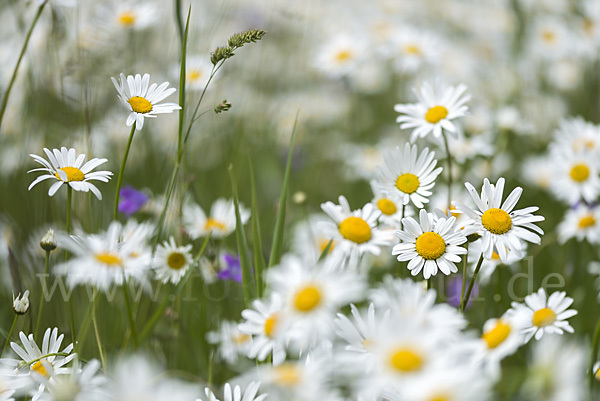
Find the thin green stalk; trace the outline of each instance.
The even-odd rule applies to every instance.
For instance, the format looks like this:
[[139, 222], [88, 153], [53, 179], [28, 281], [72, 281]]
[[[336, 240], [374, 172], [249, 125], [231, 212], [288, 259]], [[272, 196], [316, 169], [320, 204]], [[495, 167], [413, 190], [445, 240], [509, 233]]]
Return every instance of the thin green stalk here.
[[478, 261], [474, 274], [471, 279], [465, 296], [461, 301], [460, 308], [460, 312], [464, 312], [469, 301], [473, 286], [482, 265], [483, 261], [483, 251]]
[[49, 263], [50, 251], [46, 250], [45, 253], [45, 270], [42, 283], [42, 287], [39, 304], [39, 308], [37, 320], [34, 333], [34, 338], [38, 339], [39, 328], [41, 323], [41, 319], [44, 305], [45, 304], [44, 297], [44, 290], [46, 287], [46, 282], [49, 272]]
[[157, 235], [156, 235], [152, 250], [153, 256], [161, 238], [165, 219], [168, 206], [174, 187], [180, 166], [180, 163], [177, 163], [173, 171], [168, 185], [166, 197], [165, 202], [163, 209], [159, 218], [158, 224]]
[[135, 347], [136, 349], [139, 345], [137, 334], [135, 327], [135, 322], [133, 317], [131, 303], [127, 286], [127, 280], [124, 274], [123, 281], [123, 286], [122, 284], [123, 293], [126, 303], [128, 318], [132, 335], [133, 337]]
[[127, 143], [125, 152], [119, 172], [117, 183], [116, 193], [115, 197], [114, 214], [114, 220], [118, 220], [118, 209], [120, 197], [120, 190], [122, 182], [123, 174], [133, 138], [135, 133], [136, 127], [136, 122], [134, 122], [132, 126], [128, 141]]
[[444, 142], [447, 157], [448, 173], [448, 195], [447, 208], [449, 212], [450, 210], [452, 199], [452, 193], [451, 195], [452, 189], [453, 178], [452, 171], [452, 159], [446, 133], [442, 129], [442, 134]]
[[598, 357], [598, 353], [600, 349], [600, 317], [596, 325], [596, 326], [592, 343], [592, 352], [590, 370], [590, 374], [589, 381], [590, 390], [592, 392], [595, 379], [595, 373], [593, 367]]
[[464, 298], [466, 286], [467, 267], [468, 255], [468, 248], [469, 244], [467, 241], [466, 247], [467, 253], [464, 255], [463, 268], [462, 284], [461, 289], [461, 298], [460, 296], [461, 303], [459, 307], [459, 308], [462, 307], [462, 301]]
[[[71, 334], [74, 351], [77, 352], [77, 344], [76, 339], [75, 322], [73, 306], [72, 293], [68, 300], [69, 314], [70, 318]], [[67, 234], [71, 234], [71, 220], [72, 198], [72, 188], [67, 183], [67, 209], [66, 226], [66, 230]], [[68, 261], [69, 257], [69, 252], [65, 250], [65, 261]]]
[[99, 332], [96, 315], [96, 302], [97, 290], [95, 287], [93, 291], [92, 304], [92, 318], [95, 335], [97, 342], [98, 349], [103, 369], [106, 371], [107, 366], [100, 335]]
[[48, 1], [44, 1], [38, 8], [35, 16], [30, 26], [20, 53], [15, 67], [8, 86], [3, 98], [2, 103], [0, 107], [0, 127], [1, 127], [3, 119], [7, 106], [9, 97], [17, 77], [18, 71], [19, 68], [27, 48], [33, 31], [36, 25], [47, 2]]
[[2, 351], [2, 355], [1, 353], [0, 356], [3, 355], [9, 344], [12, 337], [13, 332], [17, 322], [19, 315], [17, 314], [15, 314], [15, 318], [14, 319], [10, 330], [8, 335], [4, 346]]
[[261, 299], [264, 288], [263, 272], [266, 265], [262, 250], [262, 242], [258, 209], [258, 205], [256, 189], [256, 185], [253, 167], [251, 160], [248, 158], [251, 185], [252, 211], [253, 246], [254, 254], [254, 264], [256, 275], [257, 297]]

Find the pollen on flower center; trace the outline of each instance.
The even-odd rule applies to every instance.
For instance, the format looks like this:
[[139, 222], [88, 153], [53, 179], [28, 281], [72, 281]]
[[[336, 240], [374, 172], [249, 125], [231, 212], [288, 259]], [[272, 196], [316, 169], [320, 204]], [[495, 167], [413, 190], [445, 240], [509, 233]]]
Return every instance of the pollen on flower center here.
[[264, 331], [266, 336], [272, 338], [278, 321], [278, 317], [276, 313], [272, 313], [265, 321], [264, 326]]
[[489, 348], [493, 349], [497, 347], [505, 341], [508, 337], [511, 331], [511, 327], [507, 324], [501, 321], [498, 321], [495, 327], [482, 335], [482, 339], [486, 342]]
[[208, 218], [205, 224], [205, 230], [211, 230], [216, 229], [222, 231], [226, 230], [226, 225], [212, 218]]
[[446, 249], [446, 245], [443, 237], [436, 233], [432, 232], [426, 232], [419, 236], [416, 241], [416, 250], [419, 255], [423, 258], [427, 260], [433, 260], [437, 259], [443, 255]]
[[352, 58], [353, 54], [350, 50], [341, 50], [343, 51], [339, 51], [335, 56], [335, 60], [338, 62], [343, 62], [347, 61]]
[[316, 286], [312, 285], [308, 285], [296, 292], [294, 299], [294, 305], [297, 310], [301, 312], [309, 312], [314, 309], [320, 304], [321, 300], [321, 292]]
[[552, 324], [556, 321], [556, 315], [554, 311], [549, 308], [544, 308], [536, 311], [533, 315], [532, 322], [535, 326], [540, 327], [545, 327]]
[[136, 18], [135, 14], [130, 11], [125, 11], [118, 16], [118, 19], [119, 23], [125, 26], [131, 26], [135, 23], [136, 19]]
[[[79, 181], [83, 181], [85, 178], [85, 174], [79, 169], [75, 167], [64, 167], [59, 169], [65, 172], [67, 176], [67, 181], [65, 182]], [[59, 175], [56, 171], [55, 176], [62, 181], [62, 180]]]
[[359, 244], [366, 242], [370, 240], [372, 236], [371, 228], [367, 222], [361, 218], [357, 217], [350, 217], [342, 221], [339, 226], [339, 230], [341, 234], [344, 238]]
[[391, 356], [389, 362], [392, 368], [400, 372], [405, 373], [412, 372], [420, 370], [423, 364], [423, 360], [421, 356], [410, 349], [402, 348], [395, 351]]
[[178, 270], [180, 269], [184, 266], [186, 261], [185, 257], [182, 253], [178, 252], [174, 252], [170, 253], [167, 259], [167, 263], [170, 269]]
[[484, 212], [482, 216], [482, 224], [484, 228], [491, 232], [495, 234], [503, 234], [509, 231], [512, 227], [512, 220], [508, 213], [502, 209], [496, 208], [492, 208]]
[[571, 170], [570, 171], [570, 176], [574, 181], [578, 182], [582, 182], [587, 180], [589, 176], [590, 172], [588, 167], [584, 164], [578, 164], [574, 166], [573, 166]]
[[425, 120], [430, 123], [432, 124], [436, 124], [437, 123], [443, 119], [448, 115], [448, 110], [443, 106], [438, 106], [440, 105], [432, 107], [428, 110], [425, 116]]
[[199, 70], [191, 70], [193, 71], [189, 71], [186, 75], [187, 75], [187, 79], [191, 81], [197, 80], [202, 77], [203, 73]]
[[581, 218], [578, 224], [578, 227], [581, 228], [588, 228], [594, 226], [596, 223], [596, 221], [593, 215], [588, 215], [582, 218]]
[[407, 45], [404, 47], [404, 51], [409, 54], [415, 55], [419, 55], [421, 54], [421, 50], [417, 45], [411, 44], [412, 45]]
[[285, 363], [273, 368], [275, 374], [275, 378], [276, 382], [283, 386], [290, 387], [294, 386], [300, 383], [301, 379], [300, 373], [297, 367], [290, 363]]
[[134, 96], [129, 99], [128, 102], [131, 106], [133, 111], [137, 113], [143, 113], [141, 114], [149, 113], [152, 109], [152, 104], [146, 99], [142, 97], [138, 96]]
[[[49, 377], [49, 373], [48, 373], [46, 368], [43, 363], [41, 359], [31, 366], [31, 371], [35, 372], [47, 378]], [[50, 362], [46, 360], [45, 362], [49, 365], [52, 366]]]
[[411, 194], [417, 191], [418, 187], [419, 189], [420, 182], [417, 176], [413, 174], [409, 173], [405, 173], [397, 177], [396, 183], [396, 187], [402, 192], [407, 194]]
[[108, 265], [112, 267], [114, 266], [118, 266], [122, 264], [122, 261], [119, 256], [109, 253], [100, 253], [95, 255], [96, 259], [100, 262], [104, 264]]
[[381, 212], [386, 215], [392, 215], [396, 213], [397, 209], [396, 205], [391, 201], [389, 199], [383, 198], [377, 202], [377, 205]]

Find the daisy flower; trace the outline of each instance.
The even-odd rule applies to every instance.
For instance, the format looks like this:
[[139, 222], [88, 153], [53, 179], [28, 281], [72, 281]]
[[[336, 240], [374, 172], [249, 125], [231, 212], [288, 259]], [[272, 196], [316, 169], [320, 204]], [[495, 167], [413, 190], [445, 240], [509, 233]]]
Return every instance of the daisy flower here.
[[51, 380], [42, 377], [49, 391], [43, 393], [39, 399], [41, 401], [67, 400], [78, 401], [102, 401], [109, 398], [107, 389], [105, 388], [108, 381], [100, 372], [100, 362], [94, 359], [85, 364], [82, 369], [79, 366], [79, 360], [75, 357], [72, 372], [68, 374], [56, 377]]
[[396, 104], [394, 107], [395, 111], [401, 114], [396, 120], [400, 125], [400, 129], [413, 129], [411, 136], [411, 141], [414, 142], [417, 138], [424, 137], [431, 133], [438, 139], [442, 134], [443, 129], [457, 136], [458, 131], [452, 120], [465, 116], [469, 108], [465, 105], [471, 98], [470, 94], [466, 94], [467, 86], [462, 84], [457, 87], [444, 87], [438, 79], [433, 86], [428, 82], [423, 83], [419, 92], [413, 87], [413, 91], [418, 98], [419, 102], [415, 104]]
[[[186, 90], [201, 91], [205, 88], [208, 82], [213, 66], [208, 58], [201, 56], [188, 56], [186, 59]], [[179, 73], [179, 66], [177, 66], [177, 77]]]
[[598, 168], [597, 156], [588, 154], [587, 152], [575, 152], [568, 149], [555, 150], [551, 154], [552, 158], [556, 161], [553, 165], [554, 178], [550, 188], [556, 197], [558, 199], [572, 205], [582, 200], [588, 203], [594, 202], [600, 194], [600, 178]]
[[[236, 230], [236, 224], [235, 207], [232, 200], [226, 200], [223, 198], [218, 198], [213, 204], [211, 208], [210, 214], [208, 218], [202, 208], [193, 202], [185, 202], [183, 209], [183, 223], [186, 230], [192, 239], [204, 237], [210, 234], [212, 238], [224, 238]], [[240, 204], [239, 206], [242, 225], [246, 223], [250, 217], [250, 212]]]
[[67, 149], [65, 146], [60, 149], [55, 149], [51, 152], [48, 148], [44, 149], [49, 161], [35, 154], [29, 154], [33, 159], [44, 167], [28, 171], [28, 173], [32, 172], [43, 171], [48, 173], [36, 178], [30, 185], [28, 189], [29, 190], [42, 181], [49, 179], [53, 179], [57, 181], [49, 188], [48, 196], [53, 196], [65, 182], [73, 189], [77, 191], [87, 192], [91, 191], [100, 201], [102, 198], [102, 194], [95, 185], [89, 182], [91, 180], [96, 180], [104, 182], [108, 182], [113, 173], [109, 171], [100, 171], [92, 172], [93, 169], [106, 162], [108, 159], [103, 159], [94, 158], [84, 163], [86, 156], [85, 154], [77, 154], [74, 148]]
[[136, 123], [136, 130], [141, 130], [143, 126], [145, 117], [152, 118], [156, 118], [157, 114], [170, 113], [181, 108], [177, 103], [159, 103], [177, 90], [174, 88], [168, 88], [169, 82], [164, 82], [160, 86], [155, 83], [149, 86], [150, 75], [145, 73], [143, 77], [138, 74], [134, 76], [130, 75], [126, 77], [121, 72], [120, 77], [120, 84], [113, 76], [111, 79], [117, 91], [120, 100], [131, 112], [128, 117], [126, 123], [128, 127]]
[[151, 3], [140, 3], [132, 1], [117, 1], [117, 3], [105, 5], [103, 18], [111, 20], [115, 28], [139, 31], [147, 28], [153, 25], [160, 17], [160, 12], [156, 5]]
[[380, 247], [391, 245], [392, 239], [390, 234], [377, 228], [377, 220], [381, 213], [377, 210], [375, 210], [372, 204], [368, 203], [360, 209], [352, 211], [347, 200], [344, 196], [339, 196], [339, 206], [330, 201], [321, 204], [321, 208], [333, 221], [321, 222], [320, 227], [324, 235], [329, 239], [333, 239], [336, 245], [333, 251], [335, 254], [350, 258], [367, 253], [378, 255], [381, 253]]
[[383, 227], [386, 227], [390, 229], [394, 229], [400, 226], [401, 219], [414, 213], [411, 209], [404, 208], [401, 202], [396, 198], [390, 197], [382, 193], [379, 185], [377, 181], [371, 181], [371, 188], [375, 196], [371, 202], [381, 213], [379, 220]]
[[[250, 382], [243, 393], [239, 385], [237, 385], [232, 389], [231, 385], [228, 383], [224, 384], [223, 401], [262, 401], [268, 396], [265, 394], [257, 395], [260, 386], [260, 382]], [[220, 401], [208, 387], [204, 389], [207, 401]]]
[[565, 332], [573, 333], [575, 329], [565, 320], [577, 314], [577, 311], [573, 309], [567, 309], [573, 302], [572, 298], [566, 296], [566, 292], [555, 292], [548, 297], [547, 296], [544, 288], [540, 288], [537, 293], [530, 294], [525, 299], [525, 304], [513, 302], [510, 314], [515, 315], [527, 322], [522, 331], [525, 336], [524, 343], [529, 342], [532, 337], [539, 341], [545, 333], [552, 334], [562, 334]]
[[423, 204], [429, 202], [428, 197], [432, 195], [431, 189], [434, 187], [436, 177], [443, 171], [442, 167], [436, 168], [437, 160], [434, 159], [435, 153], [426, 148], [419, 154], [417, 146], [406, 143], [403, 151], [398, 147], [392, 152], [386, 152], [384, 155], [385, 166], [379, 167], [380, 173], [380, 178], [378, 182], [381, 191], [390, 197], [399, 199], [402, 205], [406, 205], [411, 201], [418, 208], [423, 208]]
[[441, 50], [439, 40], [428, 32], [421, 31], [410, 28], [404, 28], [394, 33], [390, 41], [390, 46], [385, 46], [384, 50], [394, 63], [394, 67], [397, 71], [405, 73], [413, 73], [419, 70], [437, 63]]
[[438, 270], [445, 274], [456, 273], [458, 269], [455, 264], [461, 261], [460, 255], [466, 254], [467, 250], [459, 245], [467, 242], [466, 236], [456, 225], [456, 217], [445, 218], [441, 217], [436, 219], [433, 215], [421, 209], [418, 223], [413, 217], [407, 217], [402, 220], [403, 229], [395, 233], [403, 242], [393, 247], [392, 254], [397, 256], [398, 262], [409, 261], [407, 267], [414, 277], [422, 271], [425, 279], [437, 274]]
[[224, 361], [230, 364], [234, 364], [237, 362], [240, 355], [247, 355], [251, 344], [252, 336], [243, 332], [238, 328], [238, 324], [232, 321], [223, 320], [218, 331], [211, 331], [206, 334], [206, 339], [210, 344], [219, 344], [218, 353]]
[[597, 206], [589, 206], [582, 204], [578, 204], [572, 209], [568, 210], [563, 220], [557, 227], [559, 243], [564, 243], [571, 238], [575, 238], [579, 241], [585, 240], [592, 244], [596, 244], [600, 242], [600, 208]]
[[331, 78], [339, 78], [356, 71], [361, 64], [365, 62], [368, 48], [367, 43], [359, 37], [354, 37], [342, 34], [332, 38], [321, 47], [315, 59], [314, 63], [315, 67], [327, 76]]
[[320, 224], [329, 218], [325, 215], [321, 213], [311, 215], [305, 220], [299, 222], [294, 226], [292, 238], [292, 244], [293, 252], [299, 256], [315, 263], [327, 247], [331, 244], [329, 248], [329, 255], [335, 248], [337, 243], [322, 232], [319, 228]]
[[500, 177], [495, 185], [491, 184], [485, 177], [480, 197], [471, 183], [464, 183], [476, 206], [476, 210], [460, 202], [454, 201], [453, 203], [459, 212], [465, 213], [469, 220], [466, 224], [464, 230], [466, 235], [477, 233], [481, 235], [483, 258], [491, 259], [494, 251], [498, 254], [503, 263], [508, 262], [508, 252], [522, 253], [521, 240], [538, 244], [541, 240], [540, 236], [531, 231], [543, 234], [542, 230], [533, 224], [544, 220], [544, 216], [538, 216], [531, 214], [539, 209], [536, 206], [518, 210], [514, 209], [522, 193], [522, 188], [516, 187], [502, 204], [505, 179]]
[[192, 256], [190, 253], [192, 249], [192, 245], [190, 244], [183, 246], [177, 246], [173, 237], [171, 236], [169, 240], [158, 246], [156, 253], [155, 266], [155, 270], [158, 280], [160, 280], [164, 283], [170, 282], [173, 284], [178, 284], [181, 278], [185, 275], [192, 263]]

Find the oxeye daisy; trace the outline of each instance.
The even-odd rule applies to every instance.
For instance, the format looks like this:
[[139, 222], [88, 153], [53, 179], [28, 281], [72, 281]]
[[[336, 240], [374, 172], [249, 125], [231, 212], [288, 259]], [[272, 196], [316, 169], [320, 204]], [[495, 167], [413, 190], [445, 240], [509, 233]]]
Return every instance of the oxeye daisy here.
[[551, 157], [558, 162], [553, 163], [554, 179], [550, 187], [557, 199], [561, 200], [571, 205], [583, 200], [588, 203], [594, 202], [600, 194], [600, 178], [598, 168], [597, 156], [579, 152], [579, 153], [564, 149], [552, 152]]
[[337, 243], [323, 233], [319, 226], [324, 221], [328, 220], [327, 216], [320, 213], [311, 215], [305, 220], [298, 222], [293, 229], [293, 237], [292, 246], [294, 253], [315, 263], [329, 245], [329, 255], [335, 248]]
[[458, 201], [453, 202], [459, 212], [464, 213], [469, 219], [464, 228], [465, 234], [477, 233], [481, 235], [483, 258], [491, 259], [495, 251], [503, 262], [508, 261], [508, 252], [516, 252], [521, 254], [521, 240], [538, 244], [541, 240], [540, 236], [532, 231], [543, 234], [542, 230], [533, 224], [544, 220], [544, 216], [538, 216], [531, 214], [539, 209], [536, 206], [518, 210], [514, 209], [522, 193], [522, 188], [518, 187], [514, 189], [503, 203], [502, 202], [505, 181], [504, 178], [499, 178], [496, 185], [492, 185], [486, 177], [480, 197], [471, 183], [464, 183], [476, 205], [474, 209]]
[[512, 304], [511, 315], [515, 315], [523, 321], [528, 323], [523, 327], [522, 333], [525, 335], [524, 343], [529, 342], [533, 336], [538, 341], [545, 333], [552, 334], [563, 334], [565, 331], [573, 334], [574, 330], [567, 321], [565, 320], [577, 314], [576, 310], [567, 308], [573, 303], [573, 299], [566, 296], [566, 292], [556, 292], [547, 297], [544, 288], [540, 288], [537, 293], [530, 294], [525, 299], [525, 304], [513, 302]]
[[558, 238], [560, 243], [564, 243], [571, 238], [575, 238], [579, 241], [585, 240], [592, 244], [596, 244], [600, 242], [600, 208], [597, 206], [589, 206], [582, 204], [578, 204], [575, 208], [568, 210], [563, 221], [557, 226]]
[[158, 280], [160, 280], [164, 283], [170, 282], [174, 284], [178, 283], [188, 270], [192, 263], [192, 256], [190, 253], [192, 249], [192, 245], [181, 246], [177, 246], [173, 237], [171, 236], [169, 242], [166, 241], [157, 248], [155, 261], [155, 270]]
[[243, 332], [239, 329], [238, 324], [232, 321], [223, 320], [218, 330], [216, 331], [211, 331], [206, 334], [207, 341], [212, 344], [218, 344], [218, 354], [224, 361], [230, 364], [234, 364], [238, 361], [238, 357], [242, 355], [247, 355], [250, 347], [252, 338], [250, 334]]
[[[220, 198], [213, 203], [209, 216], [207, 216], [200, 206], [192, 202], [185, 203], [183, 209], [183, 223], [186, 230], [192, 239], [196, 239], [211, 234], [211, 238], [224, 238], [233, 232], [236, 228], [236, 219], [234, 205], [233, 201]], [[246, 224], [250, 216], [250, 212], [240, 204], [240, 212], [242, 224]]]
[[429, 203], [428, 197], [432, 195], [431, 189], [434, 187], [436, 178], [442, 171], [441, 167], [436, 168], [437, 160], [434, 159], [435, 153], [426, 148], [419, 154], [416, 144], [412, 146], [406, 143], [403, 151], [397, 146], [394, 152], [388, 152], [384, 154], [384, 158], [385, 166], [379, 167], [380, 173], [380, 177], [378, 184], [382, 192], [390, 197], [399, 199], [402, 205], [406, 205], [411, 201], [418, 208], [422, 208], [424, 203]]
[[96, 186], [88, 181], [95, 180], [104, 182], [108, 182], [113, 173], [109, 171], [100, 171], [92, 172], [93, 169], [106, 162], [108, 159], [103, 159], [94, 158], [88, 161], [84, 164], [86, 158], [85, 154], [78, 154], [74, 148], [67, 149], [65, 146], [60, 149], [53, 149], [52, 153], [49, 149], [43, 148], [49, 160], [47, 160], [35, 154], [29, 154], [33, 159], [44, 167], [33, 169], [28, 172], [44, 171], [48, 173], [36, 178], [30, 185], [28, 189], [29, 190], [42, 181], [49, 179], [53, 179], [57, 181], [49, 188], [48, 196], [53, 196], [63, 184], [67, 184], [73, 189], [77, 191], [87, 192], [91, 191], [98, 199], [102, 200], [102, 195]]
[[[243, 393], [241, 388], [238, 384], [232, 389], [231, 385], [227, 382], [224, 386], [223, 397], [223, 401], [260, 401], [264, 400], [268, 396], [265, 394], [257, 395], [260, 386], [260, 382], [250, 382]], [[207, 401], [220, 401], [210, 389], [211, 388], [205, 388], [205, 393]]]
[[381, 213], [374, 209], [373, 205], [369, 203], [359, 210], [352, 211], [347, 200], [344, 196], [339, 196], [339, 206], [330, 201], [321, 205], [322, 209], [334, 222], [322, 222], [320, 225], [323, 232], [327, 237], [334, 240], [336, 244], [334, 251], [337, 255], [343, 255], [351, 258], [367, 252], [378, 256], [381, 252], [380, 246], [390, 246], [392, 239], [388, 233], [377, 228], [377, 220]]
[[398, 261], [409, 261], [408, 268], [413, 276], [418, 275], [423, 269], [423, 275], [426, 280], [437, 274], [438, 270], [447, 275], [459, 271], [455, 264], [461, 261], [460, 255], [466, 254], [467, 250], [459, 245], [466, 243], [467, 239], [463, 232], [455, 225], [456, 221], [455, 217], [444, 218], [442, 217], [435, 219], [433, 215], [421, 209], [418, 223], [413, 217], [407, 217], [402, 220], [403, 229], [396, 231], [396, 234], [403, 242], [393, 247], [392, 254], [397, 256]]
[[127, 126], [131, 126], [136, 122], [136, 130], [141, 130], [143, 126], [145, 117], [152, 118], [156, 118], [156, 114], [170, 113], [181, 108], [177, 103], [159, 103], [177, 90], [174, 88], [168, 88], [169, 83], [165, 82], [160, 85], [154, 83], [149, 86], [150, 75], [145, 73], [143, 77], [139, 74], [126, 76], [120, 73], [120, 84], [113, 76], [111, 79], [118, 93], [120, 101], [131, 111], [126, 122]]
[[428, 82], [423, 83], [419, 92], [413, 87], [413, 92], [418, 97], [419, 102], [415, 104], [396, 104], [394, 107], [395, 111], [401, 114], [396, 120], [400, 125], [400, 129], [412, 129], [411, 140], [413, 142], [418, 138], [426, 136], [432, 132], [434, 137], [439, 138], [442, 134], [443, 129], [453, 134], [457, 135], [458, 131], [452, 120], [465, 116], [468, 110], [466, 104], [471, 98], [470, 94], [466, 93], [467, 89], [466, 85], [462, 84], [457, 87], [444, 87], [439, 80], [436, 80], [433, 86]]
[[381, 213], [379, 219], [379, 223], [385, 228], [395, 229], [400, 226], [401, 219], [414, 213], [411, 209], [403, 207], [402, 203], [398, 197], [391, 197], [381, 192], [381, 191], [378, 181], [371, 181], [371, 186], [372, 190], [375, 195], [371, 202], [377, 210], [378, 209]]

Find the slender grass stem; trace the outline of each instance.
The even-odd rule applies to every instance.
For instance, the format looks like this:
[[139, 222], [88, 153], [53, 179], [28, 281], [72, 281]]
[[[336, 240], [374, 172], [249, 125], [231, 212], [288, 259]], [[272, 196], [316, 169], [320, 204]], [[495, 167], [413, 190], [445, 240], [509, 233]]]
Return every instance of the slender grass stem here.
[[466, 246], [467, 253], [464, 255], [463, 266], [463, 271], [462, 280], [461, 293], [460, 300], [461, 300], [459, 308], [463, 307], [462, 306], [462, 301], [464, 298], [466, 286], [467, 269], [468, 255], [468, 248], [469, 244], [467, 241]]
[[49, 265], [50, 251], [46, 250], [45, 253], [45, 270], [44, 275], [42, 279], [42, 285], [40, 297], [38, 315], [34, 333], [34, 337], [36, 340], [39, 333], [39, 328], [41, 323], [41, 319], [45, 302], [44, 297], [44, 291], [46, 288], [46, 282], [49, 272]]
[[115, 197], [114, 214], [114, 220], [118, 220], [118, 209], [120, 197], [120, 190], [122, 182], [123, 175], [125, 168], [132, 141], [135, 133], [136, 127], [136, 122], [134, 122], [132, 126], [131, 130], [124, 155], [119, 172]]
[[[73, 307], [72, 294], [71, 294], [68, 301], [69, 313], [70, 318], [71, 334], [74, 351], [77, 352], [77, 347], [75, 325], [74, 312]], [[66, 227], [66, 231], [68, 235], [71, 233], [71, 220], [72, 198], [72, 190], [71, 186], [67, 183], [67, 208]], [[68, 251], [65, 251], [65, 261], [68, 261], [70, 255]]]
[[38, 8], [35, 16], [28, 30], [24, 43], [22, 47], [18, 58], [17, 63], [13, 71], [9, 84], [3, 97], [2, 103], [0, 107], [0, 127], [1, 127], [3, 119], [7, 106], [9, 97], [15, 83], [19, 68], [27, 48], [32, 35], [34, 29], [36, 25], [47, 2], [48, 1], [44, 1]]
[[446, 154], [447, 158], [448, 172], [448, 193], [447, 208], [449, 212], [452, 200], [452, 186], [453, 182], [452, 167], [452, 158], [450, 150], [446, 133], [443, 129], [442, 133]]
[[594, 336], [592, 342], [592, 353], [591, 358], [589, 383], [590, 389], [590, 393], [593, 389], [595, 378], [595, 373], [593, 367], [598, 357], [598, 353], [600, 350], [600, 318], [599, 318], [595, 329]]
[[10, 330], [8, 335], [4, 346], [2, 350], [2, 354], [0, 354], [0, 356], [3, 355], [7, 348], [10, 342], [10, 340], [14, 331], [18, 318], [19, 314], [15, 314], [15, 318], [14, 319]]
[[104, 352], [98, 327], [96, 313], [96, 302], [97, 290], [95, 287], [93, 291], [92, 304], [92, 320], [96, 339], [102, 365], [104, 371], [106, 371], [107, 366]]
[[482, 253], [479, 259], [473, 276], [472, 276], [467, 289], [465, 297], [461, 299], [460, 309], [460, 312], [464, 312], [468, 304], [475, 281], [482, 265], [483, 261], [483, 253]]
[[123, 286], [122, 284], [123, 293], [126, 303], [128, 318], [133, 339], [135, 348], [137, 348], [139, 345], [137, 334], [135, 326], [135, 322], [133, 317], [131, 303], [128, 290], [126, 277], [124, 274], [123, 281]]

